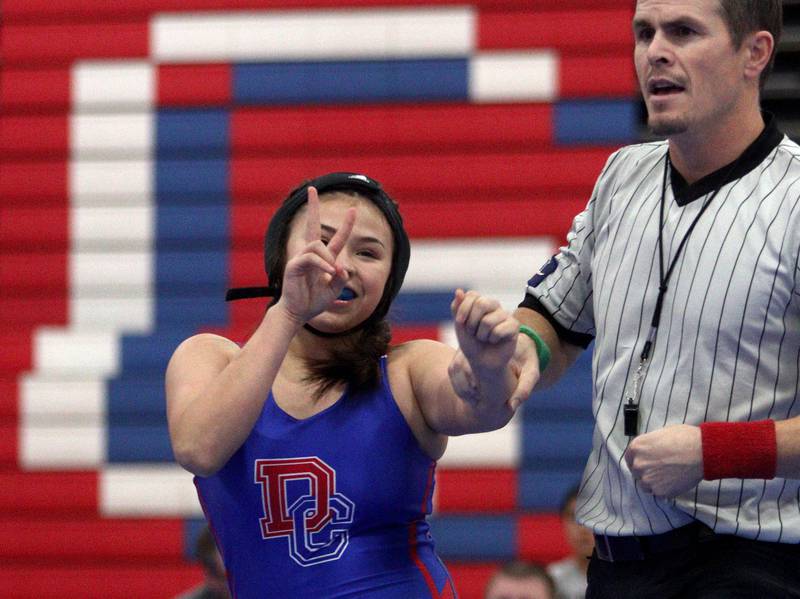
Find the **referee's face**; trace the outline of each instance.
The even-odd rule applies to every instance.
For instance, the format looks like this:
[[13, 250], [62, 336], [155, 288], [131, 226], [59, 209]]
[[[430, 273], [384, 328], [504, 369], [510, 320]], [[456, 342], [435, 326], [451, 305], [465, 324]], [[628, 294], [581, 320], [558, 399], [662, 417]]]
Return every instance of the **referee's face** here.
[[735, 127], [749, 106], [745, 88], [744, 66], [746, 44], [739, 50], [735, 49], [727, 26], [721, 15], [719, 0], [638, 0], [633, 25], [635, 40], [635, 62], [640, 85], [648, 111], [648, 125], [655, 134], [669, 137], [684, 133], [701, 134], [729, 126]]

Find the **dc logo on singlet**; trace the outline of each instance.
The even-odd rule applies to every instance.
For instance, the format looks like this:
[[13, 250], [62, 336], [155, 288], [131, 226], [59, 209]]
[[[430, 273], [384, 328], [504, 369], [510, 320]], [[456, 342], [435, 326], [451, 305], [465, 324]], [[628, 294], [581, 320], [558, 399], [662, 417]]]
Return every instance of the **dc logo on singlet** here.
[[353, 522], [354, 503], [342, 494], [336, 492], [336, 471], [316, 456], [286, 459], [260, 459], [255, 461], [255, 483], [261, 485], [264, 510], [264, 517], [260, 519], [262, 537], [267, 541], [282, 537], [288, 538], [290, 557], [301, 566], [310, 566], [339, 559], [349, 544], [348, 525]]

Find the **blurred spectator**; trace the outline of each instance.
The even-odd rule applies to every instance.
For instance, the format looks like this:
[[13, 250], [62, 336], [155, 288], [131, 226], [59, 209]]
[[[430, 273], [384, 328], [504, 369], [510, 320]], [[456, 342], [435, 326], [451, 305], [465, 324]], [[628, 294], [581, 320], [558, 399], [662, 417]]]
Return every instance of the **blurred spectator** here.
[[594, 539], [592, 531], [588, 528], [577, 523], [575, 519], [575, 510], [578, 491], [577, 485], [565, 496], [560, 508], [560, 513], [566, 539], [571, 549], [571, 554], [563, 560], [550, 564], [547, 569], [555, 584], [556, 590], [556, 598], [561, 599], [583, 599], [586, 593], [587, 585], [587, 571], [589, 562], [594, 546]]
[[485, 593], [485, 599], [555, 599], [555, 589], [553, 581], [544, 568], [536, 563], [519, 561], [512, 561], [501, 566], [488, 582]]
[[208, 526], [204, 526], [197, 539], [195, 547], [195, 556], [203, 567], [205, 574], [205, 579], [202, 584], [180, 595], [175, 599], [230, 599], [231, 596], [228, 589], [224, 565], [212, 534]]

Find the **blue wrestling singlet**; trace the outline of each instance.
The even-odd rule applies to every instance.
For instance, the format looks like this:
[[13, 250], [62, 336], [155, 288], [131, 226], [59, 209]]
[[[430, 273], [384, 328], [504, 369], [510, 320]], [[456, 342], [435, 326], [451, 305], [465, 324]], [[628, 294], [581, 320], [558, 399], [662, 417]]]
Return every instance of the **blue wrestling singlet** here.
[[456, 597], [451, 579], [435, 552], [426, 517], [431, 512], [435, 464], [422, 450], [394, 400], [388, 384], [385, 357], [381, 359], [382, 382], [379, 390], [352, 396], [347, 392], [332, 406], [308, 419], [298, 420], [283, 412], [270, 392], [257, 423], [243, 445], [217, 474], [206, 478], [194, 477], [199, 497], [222, 554], [234, 599], [297, 598], [334, 598], [419, 599]]

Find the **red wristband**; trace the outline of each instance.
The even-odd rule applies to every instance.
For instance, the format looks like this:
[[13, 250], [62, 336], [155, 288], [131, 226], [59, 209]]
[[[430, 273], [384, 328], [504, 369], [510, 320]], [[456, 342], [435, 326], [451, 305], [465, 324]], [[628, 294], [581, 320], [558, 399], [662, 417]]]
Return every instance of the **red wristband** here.
[[702, 441], [704, 480], [714, 480], [728, 478], [753, 479], [771, 479], [775, 477], [777, 458], [777, 448], [775, 424], [774, 420], [764, 420], [749, 422], [706, 422], [700, 425]]

